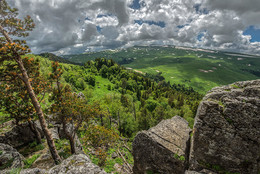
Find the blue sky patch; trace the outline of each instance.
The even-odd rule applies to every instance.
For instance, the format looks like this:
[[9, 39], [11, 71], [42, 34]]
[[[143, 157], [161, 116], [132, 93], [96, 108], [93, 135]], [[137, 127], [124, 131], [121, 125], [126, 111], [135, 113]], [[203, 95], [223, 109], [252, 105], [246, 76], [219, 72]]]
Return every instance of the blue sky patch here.
[[165, 28], [166, 25], [165, 22], [161, 21], [157, 22], [153, 21], [147, 21], [139, 20], [135, 20], [134, 22], [140, 25], [143, 25], [141, 24], [146, 23], [150, 25], [156, 25], [162, 28]]
[[132, 4], [131, 3], [130, 8], [135, 9], [140, 9], [141, 8], [140, 1], [141, 0], [134, 0]]
[[87, 20], [91, 21], [92, 20], [88, 17], [86, 17], [85, 20]]
[[100, 26], [96, 26], [98, 32], [100, 33], [102, 29]]
[[205, 35], [205, 30], [204, 32], [200, 32], [197, 37], [197, 40], [201, 41], [203, 36]]
[[245, 30], [243, 34], [246, 35], [251, 35], [252, 39], [251, 38], [251, 42], [260, 42], [260, 29], [257, 29], [253, 26], [248, 27], [246, 30]]
[[205, 8], [201, 9], [201, 4], [196, 4], [192, 7], [194, 7], [197, 13], [202, 14], [207, 14], [210, 12]]
[[179, 25], [176, 27], [180, 29], [185, 27], [185, 25]]
[[107, 17], [108, 16], [113, 16], [113, 14], [99, 14], [98, 13], [97, 18]]

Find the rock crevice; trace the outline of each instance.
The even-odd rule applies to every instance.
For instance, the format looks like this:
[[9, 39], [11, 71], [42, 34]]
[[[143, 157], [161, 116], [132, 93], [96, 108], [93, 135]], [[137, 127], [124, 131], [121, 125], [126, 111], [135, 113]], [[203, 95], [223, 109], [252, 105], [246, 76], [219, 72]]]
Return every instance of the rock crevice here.
[[[133, 144], [133, 153], [135, 162], [134, 167], [135, 173], [145, 173], [149, 171], [160, 173], [181, 174], [185, 172], [186, 174], [218, 173], [260, 174], [260, 80], [254, 80], [252, 81], [238, 82], [230, 85], [214, 88], [204, 97], [198, 108], [193, 130], [193, 135], [190, 143], [190, 131], [187, 124], [181, 117], [176, 116], [171, 119], [163, 121], [156, 126], [146, 131], [140, 132], [136, 137]], [[184, 156], [186, 160], [182, 161]], [[189, 170], [185, 171], [188, 167]]]

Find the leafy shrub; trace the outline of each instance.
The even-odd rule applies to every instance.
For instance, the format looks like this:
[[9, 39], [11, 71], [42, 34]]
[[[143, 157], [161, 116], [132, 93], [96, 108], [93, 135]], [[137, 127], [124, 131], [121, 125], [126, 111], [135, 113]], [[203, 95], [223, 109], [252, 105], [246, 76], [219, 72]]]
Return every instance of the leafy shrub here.
[[90, 144], [91, 146], [95, 148], [95, 154], [98, 159], [98, 165], [100, 166], [104, 166], [106, 162], [107, 154], [106, 154], [109, 147], [116, 143], [118, 141], [119, 137], [119, 135], [114, 131], [106, 128], [102, 126], [96, 125], [90, 125], [83, 137], [83, 141], [85, 145]]
[[108, 129], [102, 126], [98, 125], [90, 125], [88, 129], [87, 129], [83, 138], [84, 143], [89, 143], [95, 148], [101, 147], [105, 147], [107, 148], [115, 143], [116, 143], [119, 138], [119, 135], [114, 131], [110, 129]]

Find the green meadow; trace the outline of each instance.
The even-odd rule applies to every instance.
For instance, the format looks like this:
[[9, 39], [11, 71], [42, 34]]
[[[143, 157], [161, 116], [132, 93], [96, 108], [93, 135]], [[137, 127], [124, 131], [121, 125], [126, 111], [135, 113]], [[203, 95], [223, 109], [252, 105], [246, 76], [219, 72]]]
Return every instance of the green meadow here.
[[171, 83], [184, 84], [187, 86], [192, 87], [197, 91], [201, 93], [205, 93], [209, 90], [216, 86], [229, 84], [238, 81], [251, 80], [260, 78], [260, 57], [236, 53], [222, 52], [218, 51], [198, 50], [186, 48], [172, 47], [163, 47], [153, 46], [151, 47], [139, 46], [126, 49], [109, 51], [96, 52], [77, 55], [68, 55], [63, 57], [75, 63], [84, 63], [87, 61], [102, 57], [114, 60], [125, 67], [140, 71], [144, 73], [148, 73], [155, 74], [162, 73], [162, 76], [165, 77], [166, 81], [170, 81]]

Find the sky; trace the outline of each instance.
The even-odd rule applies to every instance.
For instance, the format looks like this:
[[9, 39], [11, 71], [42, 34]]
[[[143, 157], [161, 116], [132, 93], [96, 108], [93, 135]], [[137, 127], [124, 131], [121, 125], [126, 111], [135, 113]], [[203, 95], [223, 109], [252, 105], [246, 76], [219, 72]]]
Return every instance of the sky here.
[[34, 53], [51, 52], [58, 54], [72, 54], [109, 49], [116, 49], [129, 47], [137, 45], [168, 45], [183, 46], [239, 52], [254, 54], [260, 54], [260, 0], [230, 0], [226, 1], [222, 0], [14, 0], [6, 0], [13, 6], [19, 8], [20, 18], [28, 14], [34, 19], [36, 27], [30, 34], [26, 40]]

